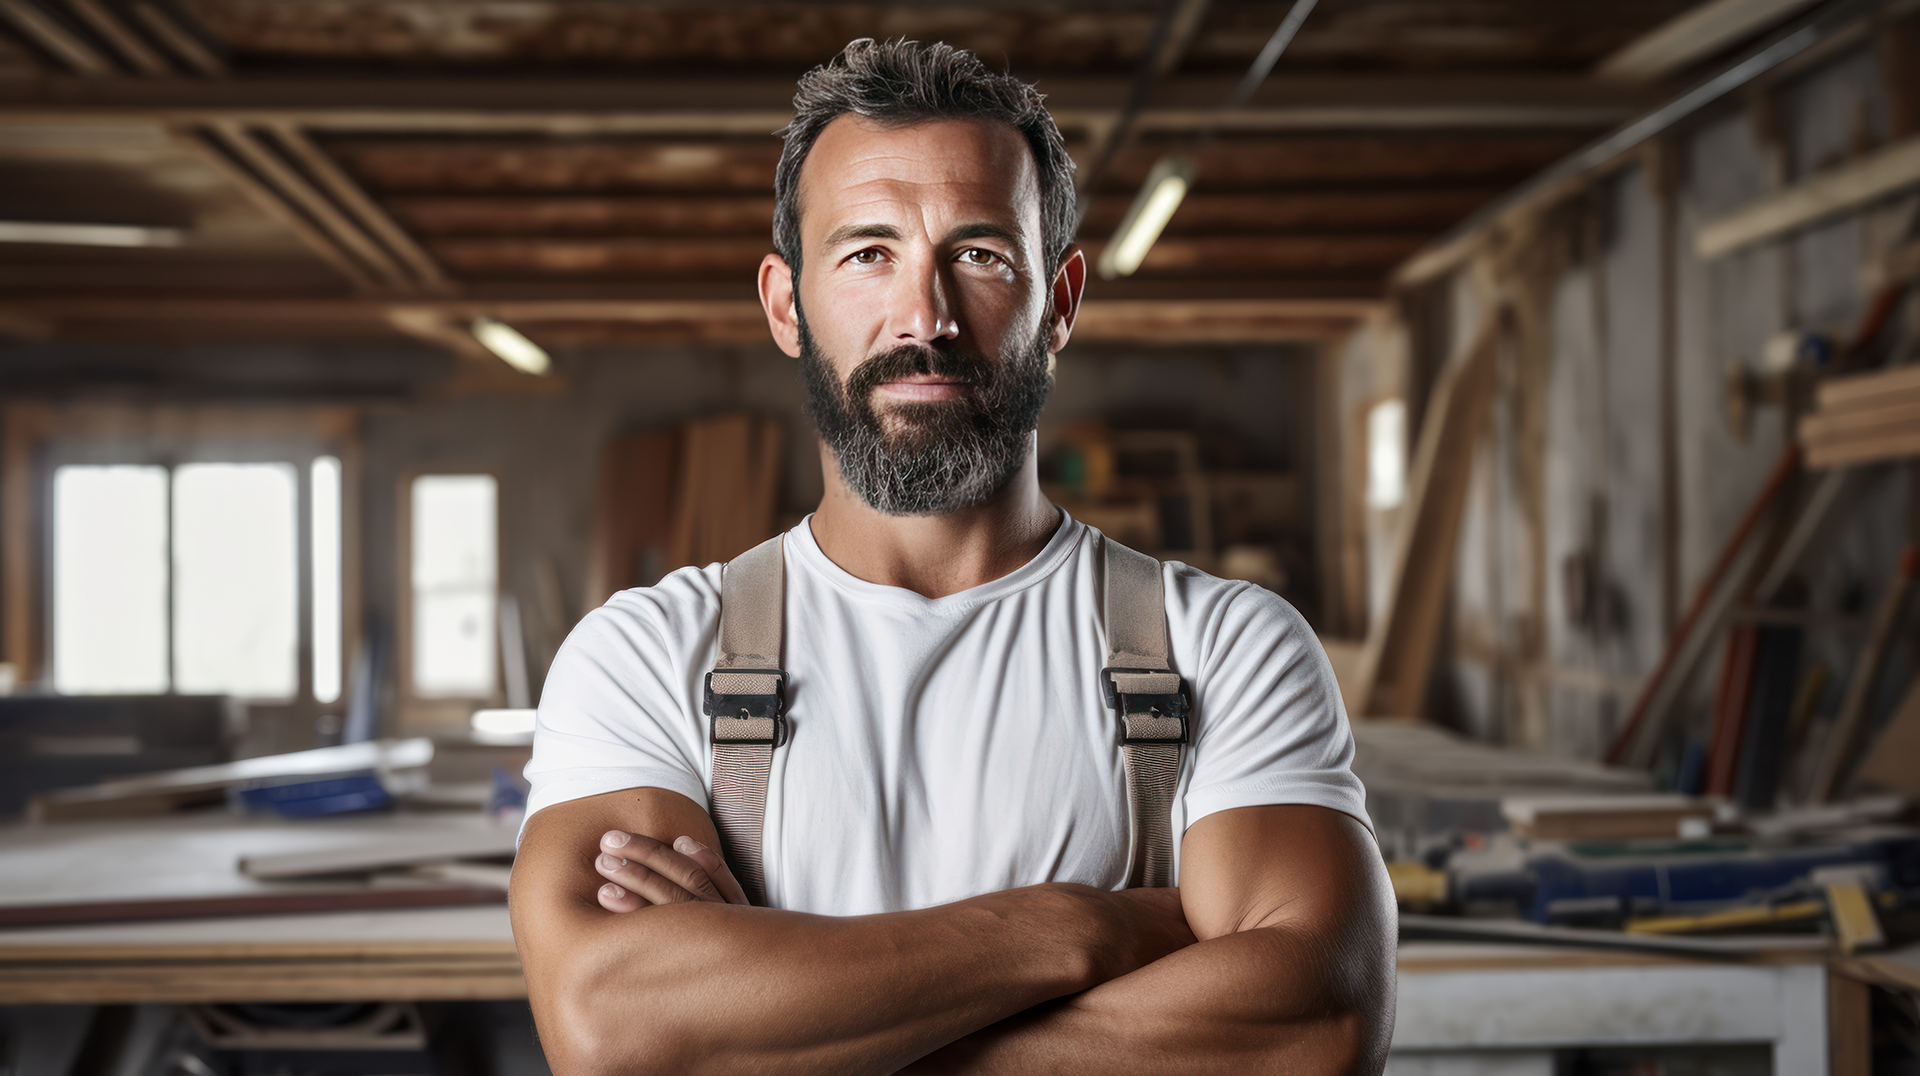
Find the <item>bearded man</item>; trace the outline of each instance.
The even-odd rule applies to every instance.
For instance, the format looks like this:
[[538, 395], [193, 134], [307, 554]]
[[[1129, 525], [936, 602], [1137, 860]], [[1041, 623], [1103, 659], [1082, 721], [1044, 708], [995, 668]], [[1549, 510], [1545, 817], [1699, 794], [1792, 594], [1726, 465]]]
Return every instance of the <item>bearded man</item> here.
[[801, 81], [776, 178], [775, 251], [760, 266], [759, 289], [775, 342], [800, 363], [821, 440], [826, 492], [815, 514], [750, 555], [619, 594], [576, 627], [545, 682], [529, 776], [533, 787], [511, 894], [513, 921], [542, 1041], [556, 1073], [939, 1073], [1380, 1072], [1392, 1025], [1393, 900], [1368, 827], [1337, 687], [1315, 635], [1272, 593], [1124, 551], [1047, 501], [1037, 479], [1034, 430], [1083, 291], [1070, 158], [1035, 90], [946, 45], [861, 40]]

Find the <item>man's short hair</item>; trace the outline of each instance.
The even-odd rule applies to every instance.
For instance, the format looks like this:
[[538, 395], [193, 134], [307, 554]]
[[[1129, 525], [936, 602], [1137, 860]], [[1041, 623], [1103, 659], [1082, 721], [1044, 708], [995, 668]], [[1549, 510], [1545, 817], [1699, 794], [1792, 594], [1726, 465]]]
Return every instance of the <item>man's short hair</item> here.
[[1075, 232], [1077, 211], [1073, 180], [1074, 166], [1056, 122], [1043, 105], [1044, 96], [1031, 85], [1012, 76], [992, 71], [970, 51], [945, 44], [863, 38], [850, 42], [840, 55], [802, 75], [794, 100], [795, 118], [780, 132], [785, 144], [775, 175], [774, 247], [797, 274], [801, 264], [798, 194], [799, 171], [821, 132], [834, 119], [849, 112], [889, 125], [903, 126], [935, 120], [968, 119], [1002, 122], [1023, 134], [1034, 156], [1039, 181], [1042, 241], [1048, 279], [1058, 270]]

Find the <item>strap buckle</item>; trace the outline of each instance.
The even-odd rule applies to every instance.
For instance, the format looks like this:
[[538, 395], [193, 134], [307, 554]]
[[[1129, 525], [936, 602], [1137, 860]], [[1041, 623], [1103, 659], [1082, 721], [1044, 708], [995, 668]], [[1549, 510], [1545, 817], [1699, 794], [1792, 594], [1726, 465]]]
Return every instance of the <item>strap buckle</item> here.
[[1170, 675], [1170, 670], [1107, 667], [1101, 671], [1101, 681], [1107, 704], [1120, 718], [1123, 744], [1183, 744], [1189, 742], [1191, 707], [1187, 686], [1183, 678], [1179, 680], [1179, 690], [1174, 693], [1130, 693], [1119, 690], [1114, 674]]
[[[711, 742], [718, 744], [779, 747], [784, 745], [788, 736], [784, 691], [786, 675], [782, 669], [715, 669], [706, 675], [703, 698], [703, 711], [710, 719]], [[735, 694], [715, 693], [713, 683], [715, 673], [731, 674], [770, 675], [776, 679], [771, 693]]]

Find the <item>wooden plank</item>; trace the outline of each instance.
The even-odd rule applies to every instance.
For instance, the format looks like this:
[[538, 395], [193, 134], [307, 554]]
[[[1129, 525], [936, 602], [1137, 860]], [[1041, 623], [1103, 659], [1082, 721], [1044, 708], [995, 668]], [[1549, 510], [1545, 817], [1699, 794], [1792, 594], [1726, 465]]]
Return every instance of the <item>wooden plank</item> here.
[[98, 0], [67, 0], [68, 5], [140, 72], [149, 76], [164, 76], [172, 73], [172, 68], [163, 57], [128, 27], [119, 15]]
[[1818, 407], [1822, 413], [1831, 408], [1873, 406], [1875, 402], [1897, 394], [1920, 393], [1920, 363], [1891, 369], [1875, 371], [1822, 381], [1816, 390]]
[[295, 234], [310, 251], [332, 266], [357, 287], [366, 290], [374, 290], [377, 286], [372, 276], [325, 232], [313, 224], [231, 154], [210, 132], [196, 129], [181, 129], [176, 132], [177, 140], [195, 151], [201, 159], [241, 191], [249, 200]]
[[1809, 804], [1826, 804], [1836, 789], [1842, 775], [1854, 757], [1869, 702], [1879, 678], [1881, 667], [1920, 571], [1920, 549], [1909, 545], [1903, 552], [1872, 619], [1865, 642], [1858, 655], [1840, 707], [1825, 743], [1806, 797]]
[[1911, 137], [1826, 172], [1821, 173], [1733, 213], [1702, 225], [1696, 235], [1696, 251], [1702, 259], [1713, 259], [1754, 244], [1772, 239], [1897, 193], [1920, 182], [1920, 137]]
[[1871, 988], [1869, 984], [1843, 974], [1830, 974], [1828, 980], [1828, 1001], [1827, 1030], [1830, 1047], [1829, 1076], [1871, 1076], [1873, 1069], [1872, 1047]]
[[441, 907], [504, 903], [506, 894], [498, 889], [461, 885], [377, 886], [340, 886], [288, 892], [261, 892], [192, 898], [40, 904], [0, 904], [0, 929], [75, 924], [193, 918], [222, 918], [247, 915], [279, 915], [363, 911], [375, 909]]
[[1693, 600], [1608, 749], [1607, 762], [1647, 765], [1672, 707], [1690, 681], [1695, 668], [1728, 615], [1743, 598], [1736, 583], [1751, 555], [1750, 538], [1800, 466], [1800, 453], [1796, 445], [1786, 447], [1695, 592]]
[[335, 242], [384, 279], [387, 284], [404, 291], [414, 289], [414, 282], [379, 244], [295, 169], [251, 129], [236, 123], [220, 123], [209, 128], [239, 159], [251, 167], [277, 196], [287, 199], [295, 210], [311, 219]]
[[1858, 401], [1855, 405], [1829, 408], [1806, 416], [1799, 422], [1798, 435], [1803, 442], [1852, 440], [1882, 436], [1905, 429], [1920, 428], [1920, 388], [1906, 393], [1892, 393], [1876, 399]]
[[664, 552], [672, 506], [680, 440], [677, 430], [665, 429], [612, 437], [603, 445], [596, 482], [589, 560], [586, 572], [585, 608], [596, 608], [619, 590], [656, 581], [644, 576], [665, 570]]
[[0, 9], [22, 34], [39, 47], [67, 64], [74, 72], [84, 76], [99, 77], [117, 74], [115, 65], [95, 48], [28, 0], [0, 0]]
[[0, 1004], [124, 1004], [137, 1003], [359, 1001], [371, 996], [394, 1001], [504, 999], [525, 998], [527, 989], [518, 962], [469, 963], [355, 962], [322, 965], [302, 964], [224, 965], [212, 968], [191, 965], [154, 967], [138, 964], [99, 969], [22, 965], [0, 966]]
[[1413, 717], [1421, 710], [1447, 593], [1451, 586], [1454, 555], [1468, 487], [1472, 453], [1484, 434], [1491, 401], [1498, 350], [1503, 334], [1503, 311], [1488, 308], [1476, 338], [1442, 370], [1432, 393], [1411, 467], [1401, 530], [1397, 537], [1387, 606], [1367, 636], [1360, 697], [1350, 702], [1350, 712], [1372, 716]]
[[1920, 455], [1920, 429], [1874, 436], [1848, 437], [1810, 442], [1807, 447], [1807, 462], [1809, 467], [1824, 468], [1882, 462]]
[[366, 230], [410, 268], [420, 284], [432, 291], [446, 293], [454, 290], [453, 284], [433, 259], [294, 124], [278, 124], [273, 129], [277, 138], [287, 150]]
[[321, 850], [242, 857], [238, 862], [239, 873], [262, 880], [288, 879], [347, 873], [359, 873], [459, 859], [510, 858], [515, 854], [517, 829], [503, 825], [459, 832], [390, 837]]
[[0, 432], [0, 558], [0, 601], [4, 601], [4, 621], [0, 628], [5, 660], [14, 665], [17, 679], [24, 683], [41, 679], [41, 600], [35, 581], [41, 577], [40, 532], [35, 521], [43, 518], [39, 506], [40, 486], [35, 480], [35, 462], [42, 440], [52, 432], [53, 414], [44, 404], [14, 403], [7, 406]]
[[1604, 59], [1595, 69], [1595, 75], [1602, 79], [1630, 82], [1652, 82], [1675, 75], [1734, 46], [1809, 6], [1814, 0], [1709, 0], [1692, 8], [1634, 40]]
[[[314, 130], [564, 134], [571, 137], [641, 134], [764, 137], [791, 119], [792, 77], [775, 74], [759, 77], [641, 69], [638, 77], [605, 77], [564, 72], [545, 76], [472, 75], [374, 76], [339, 79], [261, 74], [224, 82], [185, 78], [143, 80], [136, 86], [104, 84], [85, 87], [0, 84], [0, 108], [15, 116], [54, 119], [133, 117], [200, 123], [229, 118], [252, 123], [295, 122]], [[1526, 72], [1470, 73], [1377, 73], [1276, 73], [1246, 106], [1221, 119], [1217, 107], [1237, 85], [1239, 75], [1184, 74], [1165, 81], [1138, 120], [1141, 132], [1186, 135], [1203, 119], [1236, 130], [1588, 130], [1618, 122], [1658, 100], [1643, 89], [1600, 84], [1579, 75]], [[1124, 75], [1042, 75], [1050, 109], [1064, 128], [1081, 132], [1110, 121], [1130, 82]], [[149, 0], [138, 0], [132, 12], [166, 48], [203, 75], [224, 73], [220, 60]]]
[[1865, 753], [1852, 781], [1854, 789], [1893, 791], [1914, 800], [1920, 800], [1920, 677], [1916, 677], [1893, 716], [1882, 728], [1870, 749]]
[[219, 77], [228, 74], [227, 65], [196, 36], [184, 27], [168, 12], [155, 4], [143, 0], [133, 5], [134, 14], [174, 55], [205, 77]]

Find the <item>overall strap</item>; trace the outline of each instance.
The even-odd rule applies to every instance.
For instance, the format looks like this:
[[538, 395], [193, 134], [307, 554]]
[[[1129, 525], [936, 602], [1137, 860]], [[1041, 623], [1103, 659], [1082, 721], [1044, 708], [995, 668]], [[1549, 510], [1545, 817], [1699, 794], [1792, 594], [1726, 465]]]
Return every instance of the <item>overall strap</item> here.
[[1106, 538], [1103, 543], [1105, 620], [1108, 658], [1101, 675], [1103, 693], [1119, 718], [1130, 819], [1130, 852], [1127, 887], [1163, 887], [1173, 885], [1174, 836], [1171, 829], [1171, 810], [1179, 775], [1182, 747], [1189, 739], [1190, 700], [1180, 675], [1172, 668], [1160, 561]]
[[709, 717], [713, 750], [711, 812], [722, 842], [721, 852], [752, 903], [762, 906], [766, 900], [762, 849], [767, 792], [773, 751], [787, 740], [784, 691], [786, 676], [781, 666], [784, 605], [784, 554], [781, 536], [776, 536], [733, 559], [723, 567], [717, 663], [707, 677], [702, 708]]

